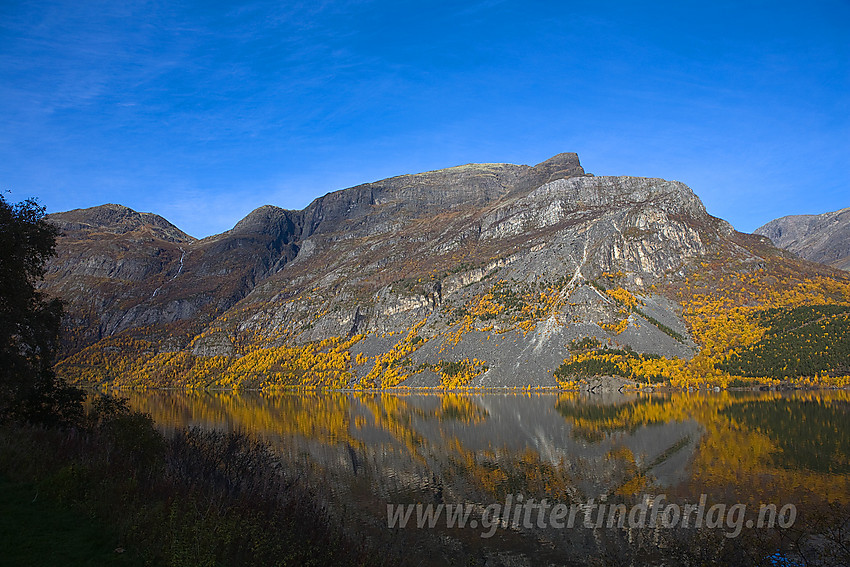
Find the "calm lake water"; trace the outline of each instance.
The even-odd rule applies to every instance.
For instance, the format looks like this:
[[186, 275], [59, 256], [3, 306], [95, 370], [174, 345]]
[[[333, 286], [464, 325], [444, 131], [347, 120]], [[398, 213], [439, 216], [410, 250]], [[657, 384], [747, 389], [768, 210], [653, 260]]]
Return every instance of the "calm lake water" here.
[[[814, 510], [825, 511], [817, 521], [837, 522], [850, 497], [850, 392], [743, 392], [613, 395], [553, 394], [414, 394], [316, 393], [280, 394], [150, 391], [129, 393], [131, 407], [150, 413], [162, 427], [188, 426], [245, 430], [269, 442], [290, 472], [297, 475], [344, 526], [358, 535], [393, 549], [421, 555], [421, 565], [474, 564], [505, 565], [591, 563], [604, 556], [613, 564], [640, 548], [644, 554], [694, 538], [696, 531], [684, 527], [672, 508], [663, 516], [666, 503], [697, 506], [703, 497], [703, 511], [719, 503], [726, 507], [704, 516], [709, 546], [743, 547], [769, 538], [757, 526], [750, 529], [745, 520], [757, 520], [761, 504], [776, 504], [779, 522], [797, 522], [787, 533], [814, 525]], [[388, 527], [388, 506], [412, 504], [444, 508], [433, 528], [416, 528], [418, 510], [413, 509], [406, 527]], [[661, 533], [641, 520], [639, 505], [658, 508], [670, 529]], [[550, 515], [555, 503], [579, 506], [572, 529]], [[464, 528], [447, 527], [448, 504], [470, 512]], [[625, 505], [625, 525], [607, 524], [617, 503]], [[748, 506], [738, 517], [729, 511], [736, 503]], [[546, 498], [546, 506], [522, 508], [530, 500], [539, 504]], [[771, 540], [760, 552], [784, 542]]]

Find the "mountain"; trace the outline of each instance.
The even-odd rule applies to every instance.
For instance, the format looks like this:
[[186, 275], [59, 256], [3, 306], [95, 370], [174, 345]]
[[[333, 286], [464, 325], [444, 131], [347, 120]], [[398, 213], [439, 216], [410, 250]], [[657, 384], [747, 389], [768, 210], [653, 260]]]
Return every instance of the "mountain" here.
[[[682, 182], [632, 177], [598, 177], [585, 173], [575, 153], [563, 153], [536, 165], [472, 164], [378, 181], [326, 194], [298, 212], [267, 205], [252, 212], [227, 233], [194, 240], [160, 217], [112, 205], [49, 215], [63, 231], [43, 289], [67, 301], [65, 355], [56, 368], [72, 380], [118, 386], [238, 387], [495, 387], [510, 386], [615, 387], [635, 381], [678, 385], [720, 383], [753, 376], [750, 358], [729, 359], [729, 349], [755, 348], [772, 328], [758, 318], [767, 306], [791, 309], [807, 304], [838, 306], [836, 312], [807, 311], [798, 317], [841, 318], [850, 302], [850, 278], [844, 273], [795, 258], [759, 236], [737, 233], [729, 224], [708, 214], [698, 197]], [[817, 355], [813, 368], [834, 372], [840, 364]], [[621, 376], [621, 381], [594, 382], [595, 375]], [[842, 353], [841, 337], [829, 353]]]
[[56, 257], [48, 266], [43, 288], [67, 301], [69, 316], [66, 348], [70, 353], [101, 339], [144, 328], [166, 348], [182, 348], [190, 335], [241, 299], [279, 263], [295, 256], [292, 240], [293, 224], [286, 211], [272, 207], [259, 208], [226, 233], [199, 241], [180, 231], [163, 218], [149, 213], [138, 213], [121, 205], [110, 205], [53, 214], [47, 217], [64, 232], [58, 241]]
[[790, 251], [806, 259], [844, 270], [850, 270], [850, 207], [836, 211], [817, 215], [792, 215], [773, 220], [755, 230], [755, 234], [766, 236], [777, 246]]

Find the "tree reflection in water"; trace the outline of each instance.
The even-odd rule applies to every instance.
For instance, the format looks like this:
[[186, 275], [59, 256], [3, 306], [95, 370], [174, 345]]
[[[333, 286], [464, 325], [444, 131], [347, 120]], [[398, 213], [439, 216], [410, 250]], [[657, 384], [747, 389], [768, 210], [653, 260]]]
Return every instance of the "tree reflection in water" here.
[[[487, 561], [491, 564], [559, 563], [600, 564], [671, 561], [688, 564], [715, 562], [770, 565], [769, 556], [782, 548], [798, 561], [841, 551], [830, 539], [846, 544], [846, 532], [834, 535], [829, 532], [848, 519], [850, 454], [849, 393], [845, 391], [691, 393], [596, 396], [577, 394], [380, 394], [320, 392], [262, 395], [256, 393], [147, 391], [130, 393], [131, 406], [150, 413], [162, 427], [190, 426], [246, 430], [270, 443], [286, 466], [296, 471], [344, 526], [381, 545], [407, 551], [428, 550], [422, 561], [436, 564]], [[387, 503], [472, 504], [477, 512], [517, 494], [551, 503], [583, 504], [589, 501], [635, 505], [648, 495], [665, 494], [668, 502], [695, 503], [704, 493], [710, 503], [744, 503], [756, 511], [761, 503], [795, 504], [800, 512], [793, 528], [786, 530], [744, 529], [739, 537], [728, 539], [721, 530], [627, 528], [569, 529], [515, 527], [497, 530], [493, 538], [481, 539], [481, 529], [387, 529]]]

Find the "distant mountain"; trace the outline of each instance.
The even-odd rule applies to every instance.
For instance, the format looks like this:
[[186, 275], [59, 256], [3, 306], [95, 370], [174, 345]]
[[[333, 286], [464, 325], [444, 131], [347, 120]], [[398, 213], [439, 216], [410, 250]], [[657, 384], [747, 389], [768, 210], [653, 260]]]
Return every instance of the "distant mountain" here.
[[[682, 182], [632, 177], [596, 177], [585, 173], [575, 153], [562, 153], [537, 165], [472, 164], [363, 184], [322, 196], [300, 211], [261, 206], [223, 234], [196, 241], [160, 217], [112, 204], [48, 216], [64, 231], [42, 287], [67, 302], [65, 354], [57, 369], [74, 380], [113, 385], [208, 387], [432, 387], [564, 385], [584, 376], [605, 374], [643, 381], [710, 381], [722, 376], [727, 347], [744, 348], [760, 337], [753, 313], [764, 305], [798, 304], [803, 296], [840, 304], [847, 274], [793, 258], [760, 237], [737, 233], [729, 224], [708, 214], [698, 197]], [[782, 289], [798, 290], [783, 301]]]
[[755, 234], [766, 236], [776, 245], [809, 260], [829, 265], [842, 270], [850, 270], [850, 207], [836, 211], [817, 215], [792, 215], [773, 220], [755, 230]]

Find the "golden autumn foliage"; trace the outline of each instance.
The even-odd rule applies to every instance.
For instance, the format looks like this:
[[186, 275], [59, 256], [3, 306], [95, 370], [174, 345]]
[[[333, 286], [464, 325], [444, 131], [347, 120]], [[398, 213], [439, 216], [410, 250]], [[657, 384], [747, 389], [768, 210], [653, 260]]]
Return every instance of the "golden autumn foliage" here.
[[61, 363], [60, 371], [71, 372], [82, 382], [101, 384], [109, 381], [113, 387], [149, 387], [178, 386], [186, 388], [245, 388], [272, 389], [278, 387], [345, 387], [352, 377], [350, 348], [365, 335], [357, 335], [349, 339], [335, 338], [300, 345], [259, 348], [237, 358], [221, 356], [208, 357], [194, 355], [185, 351], [155, 353], [149, 343], [138, 341], [131, 343], [139, 349], [134, 353], [124, 345], [129, 339], [119, 338], [105, 344], [100, 343]]
[[456, 362], [439, 361], [435, 367], [441, 378], [441, 387], [448, 389], [452, 389], [461, 388], [465, 386], [474, 378], [483, 372], [487, 370], [486, 362], [482, 360], [465, 358]]
[[345, 341], [337, 337], [298, 346], [283, 346], [272, 348], [255, 350], [242, 357], [235, 359], [217, 383], [224, 387], [239, 387], [250, 384], [264, 389], [284, 386], [345, 387], [352, 378], [350, 347], [364, 337], [357, 335]]
[[566, 280], [563, 278], [555, 283], [519, 284], [511, 284], [504, 280], [499, 280], [488, 290], [468, 300], [464, 306], [453, 311], [458, 320], [453, 324], [454, 330], [449, 333], [447, 344], [456, 346], [463, 336], [473, 330], [484, 331], [495, 330], [500, 333], [518, 329], [525, 335], [534, 330], [539, 322], [557, 314], [559, 307], [565, 302]]
[[629, 322], [627, 318], [621, 320], [616, 323], [599, 323], [600, 327], [613, 334], [618, 335], [625, 331]]
[[[576, 388], [575, 377], [595, 375], [616, 375], [655, 385], [665, 385], [675, 388], [726, 387], [752, 384], [775, 385], [780, 382], [774, 375], [743, 376], [727, 372], [729, 357], [751, 348], [764, 338], [769, 329], [760, 315], [769, 309], [791, 309], [803, 306], [850, 306], [850, 283], [829, 277], [799, 278], [770, 278], [761, 270], [754, 272], [728, 272], [719, 277], [712, 271], [704, 270], [686, 280], [675, 289], [676, 296], [683, 305], [683, 316], [699, 349], [691, 360], [660, 357], [624, 351], [599, 349], [571, 354], [554, 374], [563, 388]], [[791, 382], [803, 386], [850, 386], [850, 376], [831, 376], [826, 372], [814, 372], [804, 376], [786, 375]], [[634, 309], [639, 300], [622, 287], [605, 291], [619, 303]], [[600, 323], [601, 328], [618, 335], [627, 327], [627, 320], [613, 324]], [[846, 350], [846, 338], [835, 333], [835, 337]], [[824, 323], [820, 329], [826, 333], [828, 327]]]
[[[714, 489], [722, 491], [747, 481], [760, 483], [769, 477], [769, 488], [759, 485], [759, 493], [764, 497], [766, 488], [777, 496], [786, 497], [803, 487], [831, 501], [846, 499], [850, 487], [844, 475], [834, 473], [831, 468], [846, 469], [847, 437], [834, 430], [841, 422], [850, 395], [846, 392], [830, 392], [826, 397], [818, 392], [796, 392], [791, 396], [778, 392], [737, 393], [724, 392], [710, 396], [680, 392], [668, 395], [638, 394], [628, 402], [615, 405], [595, 404], [577, 394], [561, 394], [555, 408], [571, 423], [575, 437], [596, 442], [647, 426], [675, 422], [697, 421], [704, 431], [690, 469], [693, 473], [692, 484], [701, 492]], [[628, 473], [615, 493], [625, 495], [643, 491], [649, 480], [627, 447], [617, 446], [609, 452], [608, 460], [618, 462], [617, 469]], [[806, 459], [803, 447], [825, 447], [844, 456], [838, 459], [820, 459], [824, 463], [815, 465], [807, 461], [800, 467], [775, 466], [777, 452], [785, 450], [796, 459]], [[673, 454], [691, 440], [683, 438], [664, 453]], [[799, 423], [800, 411], [813, 422]]]
[[426, 341], [417, 334], [419, 330], [428, 319], [423, 319], [417, 323], [410, 329], [405, 337], [386, 353], [377, 357], [371, 371], [359, 381], [359, 386], [367, 388], [384, 387], [384, 388], [397, 386], [409, 377], [409, 373], [412, 362], [410, 355]]
[[[701, 347], [700, 352], [687, 364], [687, 371], [700, 380], [720, 382], [724, 386], [731, 380], [748, 381], [746, 377], [732, 376], [718, 367], [732, 352], [753, 345], [764, 337], [767, 328], [761, 324], [757, 314], [769, 308], [793, 308], [803, 306], [829, 305], [850, 306], [850, 283], [826, 277], [805, 278], [795, 281], [789, 277], [773, 281], [760, 272], [724, 274], [716, 284], [704, 275], [685, 282], [678, 293], [684, 305], [683, 315], [690, 326], [694, 338]], [[670, 383], [674, 386], [690, 380], [683, 376], [678, 376]]]
[[627, 290], [621, 287], [617, 287], [617, 288], [606, 290], [606, 294], [607, 294], [621, 304], [629, 308], [633, 308], [637, 306], [639, 302], [633, 294]]

